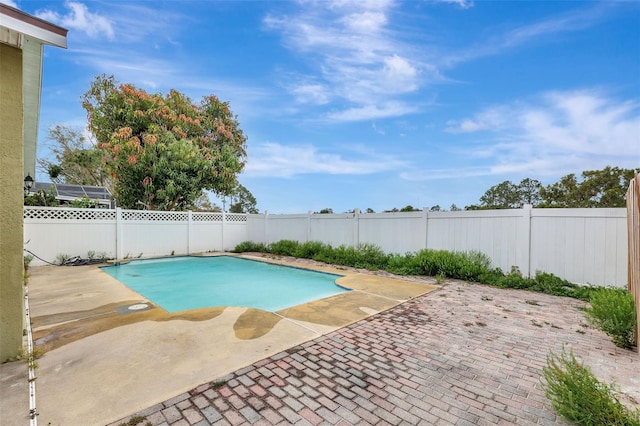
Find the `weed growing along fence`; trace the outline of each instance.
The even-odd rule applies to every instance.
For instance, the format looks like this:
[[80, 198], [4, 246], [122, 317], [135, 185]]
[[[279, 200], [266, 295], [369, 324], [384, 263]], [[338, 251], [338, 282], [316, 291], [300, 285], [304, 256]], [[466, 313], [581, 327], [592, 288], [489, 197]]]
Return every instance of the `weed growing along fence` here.
[[[505, 274], [500, 268], [491, 268], [491, 260], [481, 252], [454, 252], [443, 250], [423, 249], [416, 253], [408, 253], [404, 255], [386, 254], [374, 245], [364, 244], [354, 247], [345, 246], [333, 247], [327, 244], [316, 242], [299, 243], [291, 240], [284, 240], [267, 245], [248, 241], [239, 244], [233, 252], [258, 252], [305, 258], [327, 263], [371, 270], [384, 270], [399, 275], [425, 275], [440, 278], [452, 278], [481, 283], [503, 288], [521, 289], [555, 295], [572, 297], [588, 302], [593, 291], [603, 287], [582, 286], [562, 279], [552, 274], [539, 272], [533, 277], [523, 277], [517, 267]], [[609, 289], [613, 292], [627, 293], [626, 289]]]
[[537, 271], [549, 272], [575, 283], [614, 286], [627, 289], [627, 237], [626, 212], [625, 208], [561, 209], [534, 209], [526, 205], [523, 209], [444, 212], [407, 212], [362, 214], [358, 212], [341, 214], [248, 215], [247, 228], [248, 241], [267, 244], [287, 239], [300, 242], [316, 241], [337, 247], [341, 245], [355, 247], [361, 244], [373, 244], [386, 253], [414, 253], [424, 249], [456, 251], [477, 251], [488, 255], [493, 266], [509, 272], [514, 265], [525, 276], [534, 276]]

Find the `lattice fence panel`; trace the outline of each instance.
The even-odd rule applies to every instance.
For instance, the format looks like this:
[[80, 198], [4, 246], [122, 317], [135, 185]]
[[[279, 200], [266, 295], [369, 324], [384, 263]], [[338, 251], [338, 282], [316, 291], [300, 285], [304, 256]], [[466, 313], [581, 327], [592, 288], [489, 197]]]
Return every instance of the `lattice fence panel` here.
[[177, 212], [155, 211], [127, 210], [122, 210], [122, 219], [128, 221], [167, 221], [165, 222], [174, 221], [188, 221], [188, 212]]
[[221, 222], [223, 217], [222, 213], [192, 213], [192, 220], [195, 222]]
[[83, 209], [52, 207], [24, 207], [23, 214], [24, 219], [62, 220], [116, 220], [116, 210], [98, 209]]
[[246, 214], [227, 214], [226, 217], [226, 221], [229, 222], [246, 222], [247, 220]]

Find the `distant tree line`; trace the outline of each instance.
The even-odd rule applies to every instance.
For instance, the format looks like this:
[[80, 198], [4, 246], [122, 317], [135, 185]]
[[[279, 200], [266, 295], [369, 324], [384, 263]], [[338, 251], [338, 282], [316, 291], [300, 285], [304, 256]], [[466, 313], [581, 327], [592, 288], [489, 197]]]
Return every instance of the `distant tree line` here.
[[564, 176], [558, 182], [545, 186], [535, 179], [525, 178], [519, 184], [515, 184], [510, 181], [504, 181], [490, 188], [480, 198], [480, 204], [467, 206], [465, 210], [521, 208], [525, 203], [540, 208], [589, 208], [626, 207], [626, 194], [629, 183], [634, 175], [634, 170], [608, 166], [601, 170], [583, 171], [579, 180], [574, 173]]
[[[558, 182], [545, 186], [538, 180], [529, 178], [522, 179], [518, 185], [508, 180], [491, 187], [480, 197], [479, 203], [466, 206], [462, 209], [455, 204], [451, 204], [448, 211], [505, 209], [516, 209], [528, 204], [538, 208], [603, 208], [626, 207], [626, 194], [630, 180], [634, 177], [634, 170], [608, 166], [601, 170], [591, 170], [582, 172], [580, 180], [575, 174], [569, 174], [561, 178]], [[421, 210], [410, 205], [400, 208], [385, 209], [384, 213], [393, 212], [408, 212]], [[429, 208], [430, 212], [448, 210], [437, 204]], [[334, 213], [332, 208], [326, 208], [314, 213], [319, 214]], [[375, 213], [374, 209], [368, 208], [363, 213]]]

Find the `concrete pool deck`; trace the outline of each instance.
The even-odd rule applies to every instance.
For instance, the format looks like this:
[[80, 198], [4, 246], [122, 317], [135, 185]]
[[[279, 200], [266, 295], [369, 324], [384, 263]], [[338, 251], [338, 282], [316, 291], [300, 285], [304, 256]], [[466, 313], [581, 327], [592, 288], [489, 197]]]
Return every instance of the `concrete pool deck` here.
[[[252, 309], [234, 307], [203, 309], [170, 314], [160, 308], [136, 309], [149, 302], [95, 266], [57, 267], [35, 267], [30, 269], [29, 296], [34, 342], [45, 354], [38, 359], [36, 394], [38, 421], [46, 425], [102, 425], [119, 419], [266, 358], [434, 290], [433, 279], [425, 279], [419, 282], [331, 267], [306, 265], [303, 267], [344, 275], [338, 282], [353, 291], [273, 313]], [[3, 388], [0, 403], [0, 423], [5, 426], [28, 424], [28, 398], [26, 366], [22, 361], [0, 365], [0, 384]], [[286, 261], [252, 256], [243, 257], [301, 266], [293, 260]]]

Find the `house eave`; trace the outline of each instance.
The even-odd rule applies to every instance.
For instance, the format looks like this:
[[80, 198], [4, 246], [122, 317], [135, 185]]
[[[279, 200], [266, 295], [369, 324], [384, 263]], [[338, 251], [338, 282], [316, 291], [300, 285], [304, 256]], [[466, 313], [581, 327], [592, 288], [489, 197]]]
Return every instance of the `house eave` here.
[[[23, 34], [37, 40], [41, 43], [58, 47], [67, 48], [67, 36], [68, 30], [28, 14], [18, 9], [0, 3], [0, 27], [8, 29], [10, 34]], [[13, 37], [5, 37], [9, 40]], [[3, 36], [3, 42], [9, 43], [5, 41]]]

